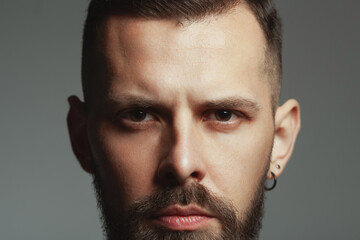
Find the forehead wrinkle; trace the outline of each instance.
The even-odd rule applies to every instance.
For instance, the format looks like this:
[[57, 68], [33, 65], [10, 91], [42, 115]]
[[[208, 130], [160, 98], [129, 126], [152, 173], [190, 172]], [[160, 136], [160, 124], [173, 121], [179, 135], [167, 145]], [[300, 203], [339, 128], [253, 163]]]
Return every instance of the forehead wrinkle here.
[[[172, 49], [166, 48], [168, 47], [163, 48], [165, 51], [174, 49], [176, 51], [193, 50], [225, 48], [227, 42], [225, 32], [221, 34], [217, 31], [208, 27], [213, 21], [209, 20], [209, 23], [198, 22], [185, 27], [176, 25], [173, 20], [165, 19], [161, 20], [157, 19], [152, 20], [146, 19], [130, 18], [124, 17], [114, 16], [109, 19], [107, 29], [113, 34], [117, 34], [119, 52], [121, 52], [125, 57], [134, 52], [144, 52], [148, 54], [146, 50], [156, 48], [161, 51], [163, 44], [158, 43], [171, 43]], [[153, 38], [146, 38], [146, 42], [143, 38], [152, 33]], [[120, 19], [122, 20], [117, 23], [113, 20]], [[159, 22], [162, 22], [162, 27], [159, 29]], [[159, 33], [154, 38], [154, 31]], [[162, 34], [166, 32], [171, 34]], [[148, 26], [145, 28], [142, 26]], [[160, 51], [157, 52], [159, 55]]]
[[[180, 45], [183, 43], [177, 43], [165, 44], [166, 46], [160, 44], [151, 40], [145, 43], [133, 44], [129, 47], [119, 42], [118, 47], [118, 53], [121, 57], [123, 62], [127, 64], [134, 64], [132, 63], [144, 64], [146, 61], [146, 59], [152, 59], [153, 64], [155, 59], [163, 64], [170, 64], [181, 65], [183, 64], [182, 59], [184, 58], [188, 58], [190, 62], [207, 62], [215, 56], [226, 55], [228, 51], [224, 43], [220, 44], [194, 43], [194, 41], [190, 41], [184, 45]], [[141, 60], [135, 56], [142, 56]], [[153, 51], [153, 49], [157, 49], [157, 51]], [[196, 58], [192, 57], [192, 56], [196, 55]]]

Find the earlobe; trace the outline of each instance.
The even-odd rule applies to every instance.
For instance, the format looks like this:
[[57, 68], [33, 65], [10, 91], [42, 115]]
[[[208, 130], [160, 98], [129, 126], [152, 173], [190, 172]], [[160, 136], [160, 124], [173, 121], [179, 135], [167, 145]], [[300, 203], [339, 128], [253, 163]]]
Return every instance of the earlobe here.
[[278, 177], [280, 176], [290, 158], [293, 151], [297, 136], [299, 132], [301, 124], [300, 115], [300, 108], [299, 103], [294, 99], [289, 100], [277, 109], [275, 117], [275, 132], [274, 141], [269, 172], [267, 176], [270, 180], [272, 178], [271, 171]]
[[67, 122], [70, 138], [72, 149], [82, 168], [87, 172], [91, 174], [93, 173], [92, 166], [91, 156], [87, 136], [86, 125], [85, 110], [84, 103], [80, 101], [78, 97], [74, 96], [69, 96], [68, 100], [70, 107], [67, 118]]

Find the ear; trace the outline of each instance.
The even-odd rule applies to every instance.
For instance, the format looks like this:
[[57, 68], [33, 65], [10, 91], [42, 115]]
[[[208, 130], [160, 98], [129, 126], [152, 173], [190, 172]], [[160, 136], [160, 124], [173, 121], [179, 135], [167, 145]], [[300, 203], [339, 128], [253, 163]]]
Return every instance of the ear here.
[[300, 108], [299, 104], [296, 100], [290, 99], [276, 110], [275, 119], [275, 129], [274, 142], [271, 159], [269, 171], [266, 178], [270, 179], [273, 178], [270, 172], [273, 172], [277, 177], [280, 176], [284, 169], [292, 154], [296, 139], [300, 129], [301, 124], [300, 115]]
[[75, 96], [69, 96], [68, 100], [70, 107], [67, 118], [67, 122], [70, 138], [72, 149], [82, 168], [87, 172], [91, 174], [93, 173], [92, 163], [90, 149], [88, 141], [86, 127], [86, 123], [85, 104], [79, 100], [79, 98]]

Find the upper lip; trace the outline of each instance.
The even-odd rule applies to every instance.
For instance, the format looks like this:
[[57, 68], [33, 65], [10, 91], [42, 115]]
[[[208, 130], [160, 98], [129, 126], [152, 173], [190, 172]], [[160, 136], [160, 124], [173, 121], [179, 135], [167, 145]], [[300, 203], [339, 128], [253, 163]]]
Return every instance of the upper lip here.
[[213, 217], [213, 214], [195, 205], [179, 206], [181, 205], [173, 205], [166, 208], [165, 208], [159, 212], [156, 217], [165, 216], [183, 216], [198, 215], [210, 217]]

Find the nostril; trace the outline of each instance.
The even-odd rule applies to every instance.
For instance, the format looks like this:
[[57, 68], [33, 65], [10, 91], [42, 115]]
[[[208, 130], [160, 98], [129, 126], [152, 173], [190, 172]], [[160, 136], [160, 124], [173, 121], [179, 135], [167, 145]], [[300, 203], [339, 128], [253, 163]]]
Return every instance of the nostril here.
[[173, 172], [168, 172], [164, 174], [163, 174], [161, 179], [160, 180], [161, 182], [167, 186], [175, 186], [180, 183], [179, 182], [179, 181], [176, 176]]
[[193, 172], [191, 175], [191, 177], [196, 178], [199, 176], [198, 172]]
[[168, 172], [165, 177], [166, 177], [166, 179], [170, 180], [174, 180], [175, 179], [175, 175], [171, 172]]

